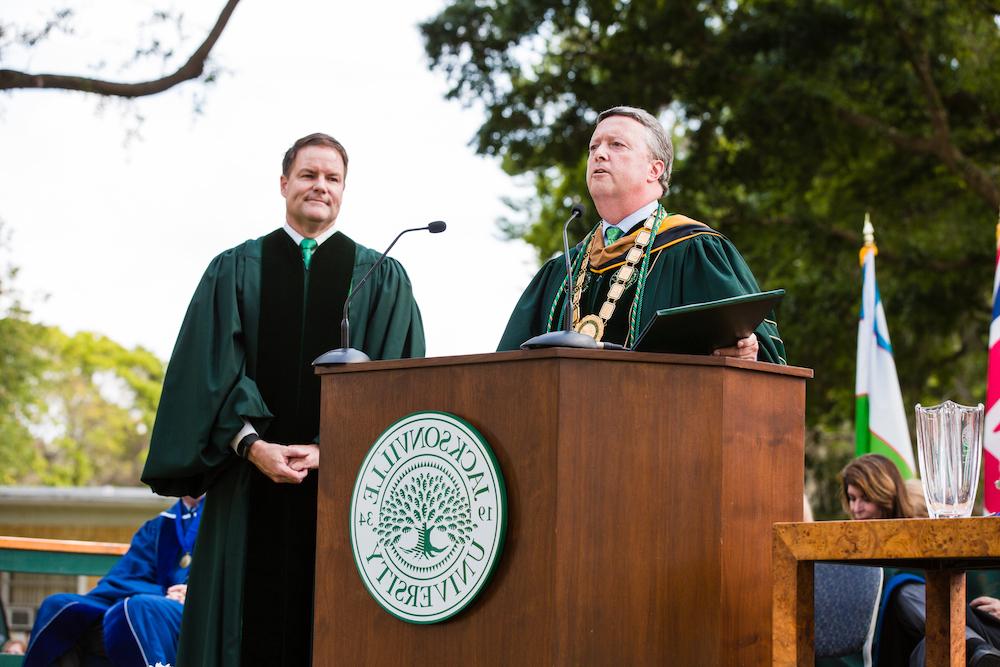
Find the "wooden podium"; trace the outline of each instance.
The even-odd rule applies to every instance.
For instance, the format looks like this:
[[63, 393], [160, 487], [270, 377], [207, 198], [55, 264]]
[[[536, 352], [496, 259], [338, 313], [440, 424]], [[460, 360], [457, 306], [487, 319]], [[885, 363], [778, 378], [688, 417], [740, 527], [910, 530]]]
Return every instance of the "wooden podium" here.
[[[553, 349], [483, 355], [365, 363], [322, 369], [322, 459], [319, 482], [313, 665], [437, 665], [765, 665], [771, 660], [771, 528], [773, 522], [802, 520], [805, 379], [813, 375], [810, 370], [715, 357]], [[473, 603], [453, 618], [435, 625], [412, 625], [389, 615], [369, 596], [353, 560], [349, 534], [349, 505], [356, 476], [370, 446], [389, 425], [410, 413], [427, 410], [450, 412], [471, 423], [491, 444], [506, 482], [509, 510], [506, 544], [492, 579]]]

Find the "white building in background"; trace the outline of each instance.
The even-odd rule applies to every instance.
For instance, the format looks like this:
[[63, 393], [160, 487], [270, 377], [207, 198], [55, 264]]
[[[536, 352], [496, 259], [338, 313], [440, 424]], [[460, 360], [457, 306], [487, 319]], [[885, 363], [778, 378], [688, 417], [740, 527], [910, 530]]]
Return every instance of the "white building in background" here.
[[[0, 536], [41, 538], [128, 543], [140, 525], [174, 503], [176, 499], [155, 496], [147, 487], [68, 487], [0, 486]], [[92, 588], [96, 581], [95, 577], [0, 572], [0, 599], [8, 627], [13, 635], [30, 631], [39, 603], [48, 595], [58, 592], [73, 592], [84, 593]]]

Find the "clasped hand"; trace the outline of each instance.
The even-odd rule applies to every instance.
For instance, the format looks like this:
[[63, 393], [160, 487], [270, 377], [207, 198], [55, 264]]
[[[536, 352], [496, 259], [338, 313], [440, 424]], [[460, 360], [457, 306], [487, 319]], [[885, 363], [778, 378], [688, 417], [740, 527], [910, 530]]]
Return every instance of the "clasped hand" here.
[[310, 469], [317, 469], [319, 465], [319, 447], [314, 444], [281, 445], [264, 441], [262, 438], [253, 444], [248, 455], [249, 460], [263, 473], [270, 479], [277, 483], [290, 483], [297, 484], [304, 480]]
[[165, 597], [176, 601], [182, 604], [184, 604], [186, 598], [187, 584], [174, 584], [168, 588]]

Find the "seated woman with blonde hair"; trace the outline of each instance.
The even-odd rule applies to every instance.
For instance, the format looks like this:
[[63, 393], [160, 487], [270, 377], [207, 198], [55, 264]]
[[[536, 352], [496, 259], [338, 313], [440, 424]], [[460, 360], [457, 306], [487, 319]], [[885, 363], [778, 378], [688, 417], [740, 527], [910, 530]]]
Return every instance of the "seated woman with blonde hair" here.
[[841, 472], [842, 486], [842, 495], [841, 500], [845, 510], [853, 520], [927, 517], [926, 509], [921, 513], [918, 508], [923, 506], [922, 498], [919, 506], [914, 503], [896, 465], [887, 457], [877, 454], [866, 454], [850, 462]]

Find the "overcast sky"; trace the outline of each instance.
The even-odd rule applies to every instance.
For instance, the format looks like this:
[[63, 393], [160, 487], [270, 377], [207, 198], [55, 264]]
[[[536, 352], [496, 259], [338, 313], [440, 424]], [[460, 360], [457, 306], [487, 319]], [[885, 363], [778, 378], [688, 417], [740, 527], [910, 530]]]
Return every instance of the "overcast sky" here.
[[[469, 143], [481, 119], [480, 112], [443, 99], [445, 81], [428, 70], [416, 24], [441, 8], [438, 1], [384, 3], [246, 2], [239, 5], [212, 55], [229, 71], [207, 92], [203, 115], [192, 114], [192, 96], [203, 89], [190, 83], [135, 105], [144, 118], [141, 140], [124, 145], [131, 116], [83, 94], [19, 90], [0, 98], [0, 218], [13, 233], [11, 261], [22, 269], [16, 280], [35, 319], [70, 331], [95, 330], [127, 346], [143, 345], [167, 360], [190, 295], [209, 260], [224, 249], [269, 232], [283, 223], [284, 203], [278, 189], [281, 156], [295, 138], [316, 131], [328, 132], [346, 144], [350, 157], [349, 177], [337, 228], [367, 246], [382, 250], [400, 229], [442, 218], [450, 225], [445, 235], [410, 234], [392, 252], [408, 269], [424, 318], [429, 356], [493, 351], [516, 299], [536, 268], [534, 253], [525, 243], [500, 241], [494, 221], [507, 212], [500, 197], [528, 195], [491, 161], [474, 155]], [[77, 30], [72, 39], [59, 37], [29, 54], [8, 49], [0, 66], [89, 75], [89, 63], [124, 61], [135, 47], [136, 26], [156, 3], [77, 1]], [[176, 3], [186, 14], [185, 59], [211, 25], [224, 0]], [[36, 0], [5, 0], [4, 20], [45, 19], [45, 8]], [[103, 76], [119, 75], [113, 66]]]

